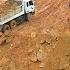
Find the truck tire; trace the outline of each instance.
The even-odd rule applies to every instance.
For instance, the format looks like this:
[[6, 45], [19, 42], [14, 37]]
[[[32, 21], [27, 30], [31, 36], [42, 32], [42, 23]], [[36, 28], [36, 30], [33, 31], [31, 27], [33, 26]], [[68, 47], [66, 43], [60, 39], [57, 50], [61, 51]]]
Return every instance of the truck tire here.
[[30, 18], [31, 20], [32, 15], [30, 12], [27, 16], [29, 22]]
[[28, 18], [26, 13], [25, 16], [25, 21], [28, 21]]
[[9, 25], [10, 25], [10, 27], [11, 29], [15, 27], [16, 27], [17, 23], [15, 20], [12, 20]]
[[3, 33], [9, 30], [10, 30], [10, 26], [8, 24], [4, 24], [6, 25], [3, 25], [2, 31]]
[[31, 13], [27, 13], [29, 14], [25, 14], [25, 21], [29, 21], [31, 17]]

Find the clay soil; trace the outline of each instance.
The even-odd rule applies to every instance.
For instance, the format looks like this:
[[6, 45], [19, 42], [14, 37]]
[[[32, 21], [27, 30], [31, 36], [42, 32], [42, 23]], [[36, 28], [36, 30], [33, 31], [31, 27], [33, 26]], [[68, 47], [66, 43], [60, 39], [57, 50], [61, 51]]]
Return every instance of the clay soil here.
[[0, 70], [70, 70], [70, 24], [67, 19], [68, 19], [68, 0], [35, 0], [36, 10], [36, 12], [34, 16], [32, 16], [28, 22], [22, 22], [24, 23], [8, 31], [8, 34], [3, 34], [1, 38], [0, 37], [0, 42], [3, 38], [5, 40], [1, 43], [0, 48]]

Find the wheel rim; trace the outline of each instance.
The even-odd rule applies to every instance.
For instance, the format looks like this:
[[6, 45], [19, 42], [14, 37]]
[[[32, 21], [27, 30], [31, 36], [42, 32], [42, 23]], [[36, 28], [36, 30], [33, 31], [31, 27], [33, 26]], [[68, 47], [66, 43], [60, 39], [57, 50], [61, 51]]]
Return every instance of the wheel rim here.
[[7, 30], [11, 30], [10, 29], [9, 25], [4, 25], [3, 29], [1, 30], [4, 32], [9, 31]]

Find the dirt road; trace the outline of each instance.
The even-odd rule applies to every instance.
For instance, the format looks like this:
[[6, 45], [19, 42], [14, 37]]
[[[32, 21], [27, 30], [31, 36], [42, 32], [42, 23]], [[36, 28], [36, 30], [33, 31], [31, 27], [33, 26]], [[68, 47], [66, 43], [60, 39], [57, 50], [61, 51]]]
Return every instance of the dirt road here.
[[4, 35], [5, 39], [5, 40], [0, 46], [0, 70], [70, 70], [70, 33], [68, 25], [69, 27], [69, 25], [67, 21], [67, 16], [68, 18], [67, 12], [68, 14], [67, 2], [69, 1], [65, 0], [47, 0], [49, 1], [43, 0], [36, 0], [36, 12], [35, 16], [31, 17], [29, 22], [25, 22], [19, 26], [18, 26], [15, 28], [11, 30], [10, 30], [8, 35]]

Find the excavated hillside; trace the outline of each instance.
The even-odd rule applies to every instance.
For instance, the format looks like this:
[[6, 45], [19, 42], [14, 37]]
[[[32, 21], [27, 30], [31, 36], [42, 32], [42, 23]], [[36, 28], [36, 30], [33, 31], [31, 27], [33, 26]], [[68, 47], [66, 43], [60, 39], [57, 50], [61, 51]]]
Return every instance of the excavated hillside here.
[[30, 21], [26, 22], [22, 22], [24, 23], [20, 25], [15, 28], [8, 31], [8, 34], [3, 34], [0, 40], [0, 42], [3, 38], [4, 40], [0, 45], [0, 70], [70, 70], [70, 25], [67, 19], [68, 19], [68, 0], [35, 0], [36, 10], [36, 11], [35, 15], [30, 18]]

